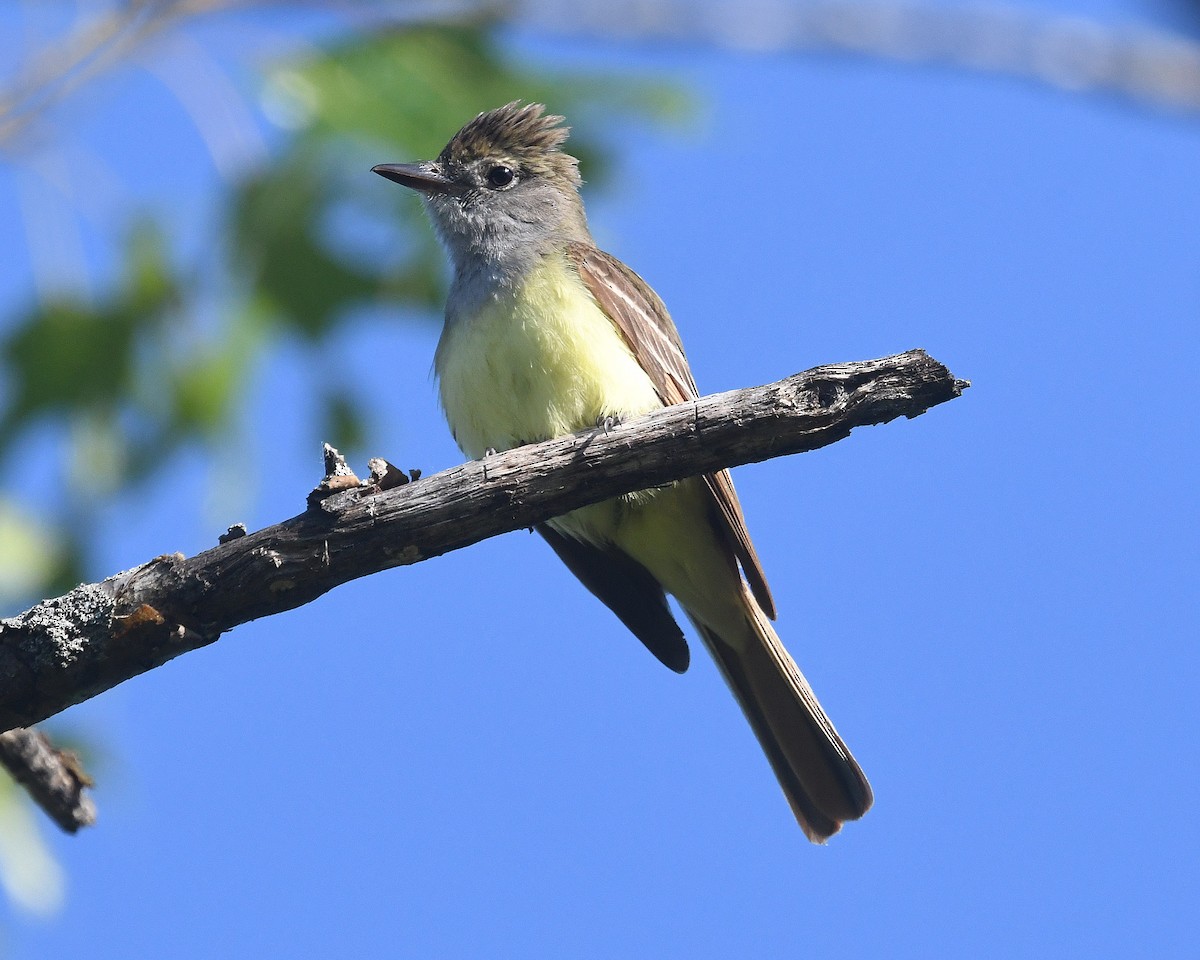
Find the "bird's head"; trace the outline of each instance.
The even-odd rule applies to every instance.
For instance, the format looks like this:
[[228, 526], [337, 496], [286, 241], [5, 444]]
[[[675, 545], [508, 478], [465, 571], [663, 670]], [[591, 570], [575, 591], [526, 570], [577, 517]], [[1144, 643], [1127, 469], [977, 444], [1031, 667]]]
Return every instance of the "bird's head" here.
[[530, 254], [588, 236], [579, 189], [581, 183], [577, 160], [561, 149], [569, 131], [559, 116], [547, 115], [542, 104], [522, 105], [516, 102], [481, 114], [457, 131], [435, 160], [403, 164], [378, 164], [372, 171], [421, 193], [438, 232], [458, 266], [467, 258], [501, 259], [519, 248]]

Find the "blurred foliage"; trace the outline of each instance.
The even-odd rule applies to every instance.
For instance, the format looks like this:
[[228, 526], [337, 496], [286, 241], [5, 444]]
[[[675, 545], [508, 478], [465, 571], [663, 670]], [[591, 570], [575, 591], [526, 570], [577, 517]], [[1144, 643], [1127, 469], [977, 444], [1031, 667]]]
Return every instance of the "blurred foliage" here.
[[[679, 94], [612, 78], [558, 77], [536, 73], [507, 61], [485, 31], [477, 28], [427, 27], [379, 33], [335, 46], [325, 54], [278, 68], [268, 79], [268, 109], [297, 130], [284, 155], [237, 188], [233, 205], [231, 248], [250, 285], [266, 299], [275, 318], [304, 337], [317, 340], [334, 328], [353, 305], [381, 297], [406, 307], [432, 311], [443, 301], [441, 255], [429, 230], [416, 222], [417, 202], [403, 191], [383, 191], [365, 172], [383, 157], [397, 160], [434, 157], [454, 130], [480, 111], [512, 100], [545, 101], [574, 117], [600, 105], [610, 112], [670, 117], [683, 107]], [[372, 258], [367, 252], [340, 250], [329, 224], [338, 214], [385, 221], [394, 227], [391, 259]], [[578, 135], [571, 143], [593, 177], [603, 174], [604, 162], [593, 140]]]
[[47, 302], [35, 310], [4, 339], [2, 358], [6, 369], [9, 394], [0, 422], [0, 448], [7, 446], [16, 430], [37, 417], [86, 412], [105, 414], [115, 411], [136, 389], [136, 357], [139, 345], [155, 335], [178, 300], [179, 292], [153, 226], [135, 232], [128, 249], [126, 272], [115, 291], [103, 302], [92, 304], [65, 301]]
[[13, 905], [29, 913], [44, 915], [52, 913], [62, 904], [65, 887], [63, 871], [48, 849], [31, 804], [27, 802], [23, 790], [4, 773], [0, 777], [0, 886]]
[[[435, 316], [444, 292], [442, 258], [413, 198], [382, 184], [367, 172], [374, 163], [433, 156], [457, 127], [480, 111], [515, 99], [542, 100], [571, 117], [668, 119], [683, 112], [682, 95], [659, 85], [616, 78], [553, 74], [515, 62], [484, 27], [417, 26], [351, 35], [321, 51], [273, 64], [256, 92], [263, 117], [285, 132], [269, 160], [215, 196], [224, 230], [204, 243], [198, 259], [186, 261], [171, 250], [172, 212], [113, 225], [119, 267], [96, 297], [52, 296], [0, 320], [0, 454], [10, 492], [0, 495], [0, 613], [109, 572], [88, 566], [98, 511], [113, 498], [159, 478], [185, 446], [216, 453], [238, 431], [241, 409], [259, 361], [272, 347], [291, 340], [317, 355], [357, 308], [384, 303], [403, 316]], [[51, 911], [62, 898], [63, 880], [21, 791], [0, 771], [0, 881], [13, 904], [34, 912]], [[369, 443], [369, 421], [354, 387], [317, 382], [322, 365], [316, 362], [310, 392], [322, 398], [327, 439], [346, 450]], [[63, 450], [61, 487], [33, 498], [17, 464], [40, 435]], [[572, 142], [594, 180], [604, 174], [603, 157], [595, 142], [581, 133]]]
[[[47, 842], [46, 831], [54, 829], [33, 805], [23, 789], [0, 766], [0, 887], [12, 905], [26, 913], [41, 916], [51, 915], [61, 907], [66, 893], [66, 876]], [[90, 738], [81, 739], [57, 730], [49, 732], [56, 748], [74, 753], [90, 773], [110, 767], [111, 756]]]
[[[285, 132], [269, 162], [245, 174], [217, 199], [225, 229], [204, 247], [212, 262], [183, 262], [169, 247], [172, 222], [143, 215], [122, 227], [120, 267], [100, 296], [48, 298], [0, 325], [0, 460], [9, 467], [23, 439], [40, 429], [65, 439], [64, 486], [53, 510], [34, 521], [13, 497], [0, 503], [0, 540], [8, 561], [0, 564], [0, 605], [10, 608], [106, 571], [90, 570], [87, 561], [96, 511], [109, 499], [154, 479], [182, 447], [198, 445], [213, 452], [237, 430], [242, 402], [261, 356], [285, 338], [317, 353], [357, 309], [382, 302], [406, 316], [435, 315], [444, 293], [443, 260], [412, 196], [382, 185], [367, 172], [374, 163], [434, 156], [457, 126], [480, 111], [513, 100], [543, 100], [572, 118], [603, 116], [608, 123], [638, 118], [663, 121], [683, 112], [682, 94], [659, 84], [618, 78], [558, 74], [529, 67], [508, 57], [487, 26], [417, 26], [349, 35], [323, 49], [271, 65], [256, 92], [264, 118]], [[344, 449], [368, 443], [369, 421], [353, 388], [314, 381], [311, 395], [321, 398], [328, 439]], [[604, 157], [596, 142], [580, 132], [572, 141], [593, 181], [604, 176]]]

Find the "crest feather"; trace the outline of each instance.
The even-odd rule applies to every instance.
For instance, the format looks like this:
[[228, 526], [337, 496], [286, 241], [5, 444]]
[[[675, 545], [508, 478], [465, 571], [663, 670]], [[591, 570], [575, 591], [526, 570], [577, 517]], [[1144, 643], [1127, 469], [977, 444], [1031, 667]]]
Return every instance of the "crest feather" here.
[[479, 114], [453, 136], [441, 153], [439, 161], [453, 165], [464, 165], [482, 157], [499, 157], [512, 159], [526, 174], [563, 176], [576, 186], [580, 183], [576, 159], [560, 149], [569, 136], [570, 128], [564, 125], [565, 117], [545, 113], [544, 105], [537, 103], [523, 105], [517, 100], [499, 108]]

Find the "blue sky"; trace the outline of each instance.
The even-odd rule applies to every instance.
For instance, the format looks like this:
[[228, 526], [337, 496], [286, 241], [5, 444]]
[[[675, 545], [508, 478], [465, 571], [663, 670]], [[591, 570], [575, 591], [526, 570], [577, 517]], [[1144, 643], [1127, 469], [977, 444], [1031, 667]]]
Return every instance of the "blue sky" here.
[[[603, 130], [618, 152], [617, 183], [589, 206], [597, 240], [648, 278], [674, 312], [703, 391], [762, 383], [819, 364], [925, 348], [975, 385], [965, 396], [918, 419], [860, 432], [825, 451], [739, 469], [734, 476], [781, 611], [779, 629], [874, 784], [876, 808], [821, 849], [803, 840], [743, 719], [705, 656], [681, 679], [664, 670], [528, 535], [518, 534], [347, 586], [303, 609], [253, 625], [75, 709], [63, 719], [105, 741], [96, 829], [52, 842], [70, 877], [67, 905], [49, 922], [4, 915], [9, 956], [208, 956], [668, 957], [1189, 956], [1200, 844], [1190, 801], [1197, 791], [1197, 459], [1194, 417], [1200, 287], [1200, 120], [1010, 80], [833, 57], [772, 57], [558, 42], [514, 34], [513, 49], [544, 60], [660, 73], [696, 91], [699, 113], [686, 130]], [[201, 462], [184, 458], [168, 484], [112, 509], [100, 572], [116, 571], [168, 550], [200, 551], [235, 519], [259, 526], [297, 513], [320, 468], [303, 355], [273, 356], [253, 387], [254, 474], [239, 501], [212, 503]], [[373, 452], [429, 472], [458, 463], [428, 375], [438, 329], [375, 314], [357, 320], [324, 358], [347, 382], [371, 384], [377, 401]], [[153, 163], [141, 145], [95, 134], [115, 170], [133, 178], [149, 165], [185, 211], [212, 185], [185, 120], [160, 109]], [[23, 234], [2, 229], [7, 291], [20, 289]], [[100, 103], [96, 127], [128, 128], [119, 96]], [[1139, 10], [1106, 5], [1099, 15], [1133, 19]]]

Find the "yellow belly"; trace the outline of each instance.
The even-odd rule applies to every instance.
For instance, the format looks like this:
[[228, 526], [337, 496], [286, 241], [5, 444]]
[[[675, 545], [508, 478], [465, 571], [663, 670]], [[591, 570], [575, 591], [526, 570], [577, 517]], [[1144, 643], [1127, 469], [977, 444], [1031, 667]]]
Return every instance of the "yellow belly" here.
[[[480, 312], [446, 325], [435, 359], [442, 404], [459, 447], [471, 458], [595, 426], [607, 416], [623, 418], [655, 409], [663, 405], [649, 377], [640, 367], [617, 328], [595, 303], [577, 276], [561, 261], [552, 261], [528, 278], [521, 290], [489, 300]], [[714, 626], [726, 626], [724, 619], [744, 617], [740, 606], [730, 600], [740, 596], [736, 568], [708, 518], [709, 505], [701, 480], [694, 479], [584, 507], [550, 522], [560, 532], [595, 544], [611, 543], [641, 563], [694, 614]]]
[[532, 273], [518, 290], [489, 300], [477, 314], [446, 326], [435, 359], [442, 404], [458, 445], [468, 457], [479, 458], [489, 449], [501, 451], [518, 445], [559, 436], [598, 424], [605, 416], [628, 417], [662, 406], [651, 380], [636, 361], [616, 327], [598, 307], [576, 274], [557, 258]]

